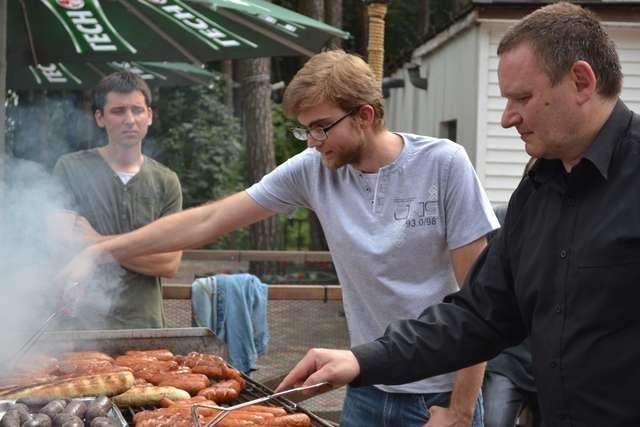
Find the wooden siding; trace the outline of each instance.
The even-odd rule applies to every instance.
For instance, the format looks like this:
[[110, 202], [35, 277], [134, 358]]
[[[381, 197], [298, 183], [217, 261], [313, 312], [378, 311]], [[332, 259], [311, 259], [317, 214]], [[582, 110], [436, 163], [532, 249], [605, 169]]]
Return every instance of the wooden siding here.
[[[487, 64], [485, 71], [479, 68], [479, 95], [486, 93], [486, 101], [483, 105], [480, 99], [478, 118], [485, 123], [478, 123], [478, 151], [476, 158], [483, 163], [477, 165], [478, 173], [490, 200], [494, 204], [506, 203], [519, 182], [528, 157], [524, 150], [524, 146], [515, 129], [503, 129], [500, 124], [501, 115], [505, 105], [505, 100], [501, 98], [498, 83], [497, 71], [498, 59], [496, 52], [499, 41], [508, 27], [508, 23], [483, 23], [479, 40], [486, 40], [489, 48], [485, 50], [487, 58], [478, 62]], [[607, 27], [608, 32], [615, 42], [618, 49], [624, 77], [622, 98], [633, 111], [640, 112], [640, 42], [640, 27]]]

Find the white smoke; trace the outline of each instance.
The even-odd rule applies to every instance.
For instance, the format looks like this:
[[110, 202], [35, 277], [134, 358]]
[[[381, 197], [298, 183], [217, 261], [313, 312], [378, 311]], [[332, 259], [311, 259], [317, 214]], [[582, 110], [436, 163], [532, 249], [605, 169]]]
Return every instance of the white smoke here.
[[[73, 214], [64, 209], [70, 205], [67, 192], [37, 163], [10, 158], [5, 164], [6, 182], [0, 181], [0, 328], [0, 365], [12, 355], [56, 309], [54, 294], [54, 279], [58, 273], [86, 244], [81, 235], [74, 227]], [[81, 284], [86, 288], [81, 304], [89, 305], [93, 318], [104, 316], [109, 312], [112, 298], [106, 297], [104, 288], [91, 286], [90, 282]], [[102, 278], [101, 283], [112, 283], [115, 288], [123, 271], [117, 264], [104, 270], [111, 276], [106, 279]], [[58, 316], [67, 329], [83, 329], [85, 319]], [[62, 322], [55, 322], [49, 326], [54, 329]]]

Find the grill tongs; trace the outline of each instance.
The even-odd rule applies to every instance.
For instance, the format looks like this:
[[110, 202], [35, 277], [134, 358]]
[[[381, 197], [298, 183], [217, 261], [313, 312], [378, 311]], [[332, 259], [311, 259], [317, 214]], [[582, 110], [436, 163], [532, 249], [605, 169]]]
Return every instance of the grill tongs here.
[[46, 330], [50, 322], [58, 315], [59, 311], [56, 311], [49, 315], [49, 316], [41, 325], [15, 353], [7, 360], [7, 365], [11, 370], [17, 362], [29, 351], [42, 335]]
[[[329, 386], [329, 383], [325, 382], [321, 382], [313, 385], [297, 387], [286, 390], [266, 396], [228, 407], [224, 407], [216, 405], [204, 404], [193, 404], [191, 408], [192, 424], [197, 427], [202, 427], [199, 420], [198, 407], [213, 409], [221, 411], [215, 415], [212, 420], [206, 423], [204, 427], [211, 427], [215, 426], [223, 419], [233, 411], [239, 409], [256, 404], [262, 403], [275, 398], [288, 394], [316, 388], [325, 387]], [[295, 403], [293, 407], [295, 410]]]
[[[41, 325], [24, 343], [7, 361], [6, 366], [11, 370], [17, 362], [30, 350], [44, 333], [51, 322], [54, 318], [62, 313], [71, 314], [69, 307], [63, 307], [59, 306], [56, 311], [50, 314], [46, 320]], [[74, 282], [63, 291], [63, 296], [62, 300], [68, 303], [72, 308], [77, 302], [77, 298], [71, 297], [70, 301], [67, 299], [70, 291], [79, 286], [79, 282]]]

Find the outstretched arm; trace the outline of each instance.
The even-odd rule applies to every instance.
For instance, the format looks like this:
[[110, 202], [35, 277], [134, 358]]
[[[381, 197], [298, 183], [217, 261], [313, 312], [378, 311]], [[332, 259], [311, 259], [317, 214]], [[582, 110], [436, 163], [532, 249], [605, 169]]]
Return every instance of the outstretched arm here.
[[[167, 277], [173, 277], [176, 273], [178, 269], [182, 255], [181, 251], [144, 255], [128, 259], [121, 260], [119, 264], [132, 271], [150, 276]], [[91, 225], [87, 219], [82, 216], [77, 216], [74, 221], [74, 229], [88, 245], [96, 244], [118, 237], [118, 235], [103, 235], [97, 232]]]
[[243, 191], [221, 200], [163, 217], [137, 230], [108, 239], [87, 248], [72, 261], [58, 276], [56, 281], [60, 283], [69, 283], [82, 282], [92, 273], [97, 263], [104, 263], [113, 260], [122, 263], [143, 255], [163, 253], [198, 247], [210, 242], [220, 235], [272, 216], [274, 212], [262, 207]]

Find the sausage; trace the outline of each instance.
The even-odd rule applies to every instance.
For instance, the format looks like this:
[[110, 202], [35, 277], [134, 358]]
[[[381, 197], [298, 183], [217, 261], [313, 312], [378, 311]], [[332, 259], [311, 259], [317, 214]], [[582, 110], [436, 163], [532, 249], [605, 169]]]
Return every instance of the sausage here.
[[62, 424], [61, 427], [84, 427], [84, 422], [79, 418], [74, 416]]
[[102, 409], [106, 412], [107, 412], [112, 408], [113, 404], [110, 398], [106, 396], [101, 396], [97, 397], [91, 402], [89, 406], [96, 406]]
[[30, 408], [35, 409], [40, 409], [52, 400], [48, 397], [24, 397], [16, 400], [16, 404], [23, 404]]
[[20, 427], [21, 423], [21, 415], [17, 409], [12, 408], [7, 411], [2, 418], [0, 425], [3, 427]]
[[50, 418], [53, 419], [56, 415], [64, 410], [67, 404], [66, 400], [58, 399], [51, 401], [42, 408], [41, 408], [39, 412], [45, 414]]
[[125, 355], [130, 356], [137, 357], [141, 356], [146, 357], [154, 357], [159, 360], [174, 360], [174, 354], [170, 350], [166, 349], [156, 349], [154, 350], [149, 350], [137, 351], [131, 350], [125, 352]]
[[89, 406], [85, 414], [85, 418], [86, 422], [91, 422], [93, 419], [98, 418], [104, 417], [106, 416], [108, 411], [104, 411], [104, 409], [97, 406]]
[[153, 376], [149, 381], [157, 386], [172, 386], [186, 391], [193, 395], [197, 394], [201, 390], [209, 386], [210, 383], [208, 378], [204, 375], [200, 374], [186, 374], [164, 373], [160, 373]]
[[52, 421], [50, 417], [45, 414], [41, 413], [37, 413], [29, 420], [22, 424], [23, 427], [52, 427]]
[[61, 412], [56, 415], [53, 419], [53, 424], [55, 427], [59, 427], [61, 426], [68, 421], [72, 420], [77, 417], [75, 415], [68, 413]]
[[81, 419], [83, 419], [87, 410], [87, 406], [83, 401], [73, 400], [64, 408], [63, 413], [69, 413]]
[[29, 417], [30, 419], [30, 410], [28, 406], [22, 403], [15, 403], [12, 409], [17, 410], [20, 415], [21, 421], [22, 422], [24, 423]]
[[302, 413], [297, 413], [299, 414], [294, 414], [272, 418], [267, 420], [266, 422], [260, 424], [260, 426], [267, 427], [311, 427], [311, 420], [307, 415]]
[[119, 425], [116, 421], [110, 418], [104, 417], [97, 417], [99, 418], [94, 418], [89, 425], [89, 427], [118, 427]]

